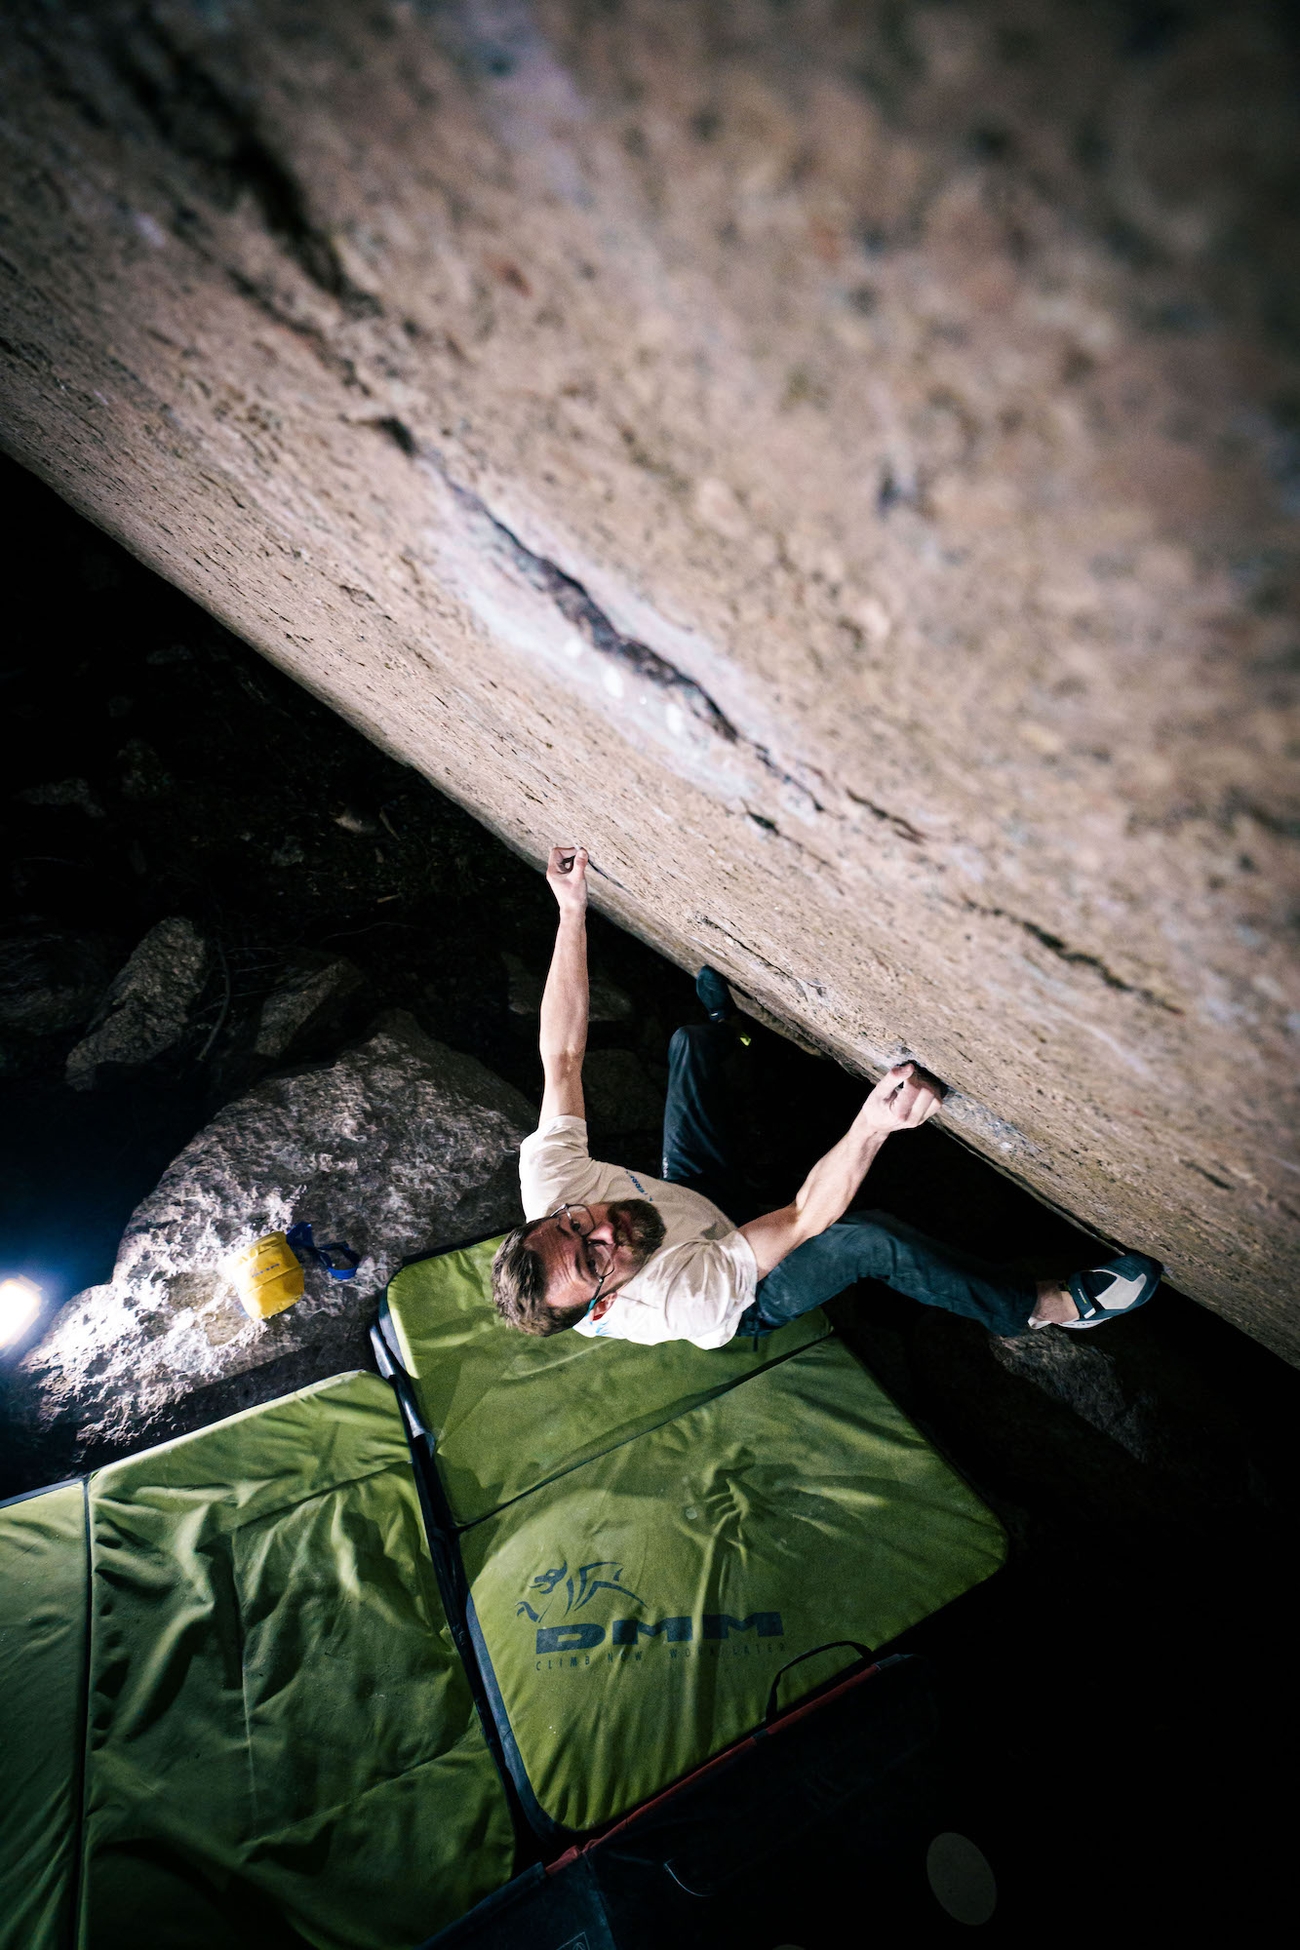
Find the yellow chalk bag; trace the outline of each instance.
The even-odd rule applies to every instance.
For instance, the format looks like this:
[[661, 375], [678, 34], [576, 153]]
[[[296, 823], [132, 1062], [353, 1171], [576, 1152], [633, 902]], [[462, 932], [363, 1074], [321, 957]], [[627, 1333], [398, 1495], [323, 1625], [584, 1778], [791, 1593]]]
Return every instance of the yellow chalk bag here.
[[301, 1263], [290, 1246], [284, 1231], [274, 1231], [226, 1259], [224, 1270], [235, 1288], [244, 1311], [253, 1319], [266, 1319], [288, 1308], [303, 1295], [304, 1277]]

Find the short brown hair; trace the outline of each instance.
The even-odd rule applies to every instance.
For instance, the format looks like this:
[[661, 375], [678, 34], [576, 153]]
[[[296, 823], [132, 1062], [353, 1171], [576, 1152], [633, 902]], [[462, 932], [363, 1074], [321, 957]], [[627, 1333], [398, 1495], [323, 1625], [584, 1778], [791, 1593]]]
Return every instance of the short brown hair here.
[[516, 1228], [505, 1237], [495, 1254], [492, 1267], [493, 1300], [497, 1313], [505, 1323], [533, 1336], [549, 1336], [574, 1326], [584, 1315], [586, 1308], [559, 1310], [548, 1305], [546, 1299], [547, 1278], [545, 1264], [540, 1254], [529, 1245], [529, 1238], [539, 1222], [534, 1220]]

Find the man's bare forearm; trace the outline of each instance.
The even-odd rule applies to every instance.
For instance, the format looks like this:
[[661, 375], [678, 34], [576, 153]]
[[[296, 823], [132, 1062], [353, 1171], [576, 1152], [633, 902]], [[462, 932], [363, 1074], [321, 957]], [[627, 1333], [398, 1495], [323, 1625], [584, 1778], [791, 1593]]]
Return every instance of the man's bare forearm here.
[[558, 1116], [585, 1117], [581, 1075], [588, 1030], [589, 1002], [585, 916], [587, 901], [587, 852], [581, 847], [557, 845], [550, 848], [546, 878], [561, 910], [556, 940], [541, 1007], [539, 1042], [544, 1074], [541, 1114], [543, 1123]]
[[792, 1204], [747, 1223], [740, 1230], [752, 1248], [761, 1279], [787, 1255], [837, 1222], [847, 1211], [880, 1148], [891, 1131], [917, 1128], [937, 1107], [942, 1086], [917, 1074], [915, 1064], [909, 1062], [893, 1067], [871, 1093], [844, 1137], [813, 1167]]
[[888, 1133], [872, 1126], [868, 1120], [868, 1108], [864, 1106], [843, 1138], [812, 1167], [794, 1202], [798, 1231], [802, 1240], [815, 1237], [840, 1219], [849, 1208], [875, 1157], [884, 1143]]
[[561, 913], [552, 959], [542, 1000], [540, 1020], [540, 1050], [544, 1067], [581, 1062], [586, 1047], [589, 1013], [589, 996], [585, 913], [571, 910]]
[[868, 1125], [866, 1106], [843, 1138], [813, 1166], [793, 1203], [752, 1221], [740, 1229], [753, 1249], [761, 1278], [790, 1253], [834, 1224], [849, 1208], [860, 1185], [888, 1133]]

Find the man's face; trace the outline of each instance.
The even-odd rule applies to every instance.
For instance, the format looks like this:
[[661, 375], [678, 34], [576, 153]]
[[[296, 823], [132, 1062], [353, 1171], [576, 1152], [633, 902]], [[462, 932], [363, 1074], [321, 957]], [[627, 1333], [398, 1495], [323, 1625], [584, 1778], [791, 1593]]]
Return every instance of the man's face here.
[[546, 1304], [558, 1311], [568, 1312], [586, 1308], [599, 1287], [602, 1296], [595, 1309], [598, 1317], [615, 1291], [635, 1275], [664, 1240], [664, 1223], [653, 1204], [645, 1200], [623, 1200], [592, 1205], [539, 1222], [528, 1235], [528, 1245], [542, 1257], [547, 1273]]

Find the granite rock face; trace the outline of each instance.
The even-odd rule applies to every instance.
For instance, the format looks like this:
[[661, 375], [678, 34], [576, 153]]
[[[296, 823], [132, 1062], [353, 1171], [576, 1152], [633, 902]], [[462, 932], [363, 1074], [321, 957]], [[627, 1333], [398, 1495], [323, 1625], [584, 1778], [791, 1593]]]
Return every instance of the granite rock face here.
[[636, 1055], [625, 1048], [589, 1051], [584, 1061], [582, 1083], [588, 1121], [599, 1130], [615, 1133], [653, 1131], [658, 1135], [662, 1126], [664, 1111], [664, 1091], [656, 1088]]
[[1300, 1216], [1296, 1156], [1296, 857], [1297, 169], [1289, 13], [1272, 5], [1062, 8], [1046, 0], [940, 5], [632, 0], [599, 12], [558, 0], [373, 7], [52, 1], [14, 9], [1, 60], [0, 425], [9, 448], [164, 574], [536, 860], [556, 837], [589, 844], [599, 904], [688, 967], [709, 960], [765, 1012], [865, 1076], [909, 1052], [953, 1086], [943, 1115], [959, 1135], [1106, 1239], [1160, 1255], [1176, 1284], [1296, 1360]]
[[1026, 1379], [1074, 1412], [1100, 1433], [1110, 1438], [1141, 1462], [1149, 1460], [1153, 1446], [1152, 1431], [1160, 1426], [1152, 1401], [1127, 1391], [1105, 1346], [1055, 1327], [1003, 1339], [990, 1335], [989, 1351], [1005, 1370]]
[[268, 997], [260, 1010], [253, 1050], [258, 1057], [277, 1058], [289, 1050], [298, 1038], [328, 1019], [363, 981], [359, 969], [342, 957], [319, 967], [303, 967]]
[[[182, 1151], [127, 1225], [111, 1283], [90, 1288], [67, 1303], [50, 1332], [21, 1363], [14, 1392], [16, 1412], [42, 1427], [74, 1422], [83, 1454], [127, 1440], [135, 1447], [186, 1425], [185, 1401], [202, 1396], [196, 1424], [350, 1366], [369, 1364], [365, 1336], [383, 1286], [405, 1257], [508, 1227], [518, 1216], [516, 1149], [534, 1120], [527, 1101], [476, 1061], [428, 1038], [411, 1017], [394, 1011], [362, 1045], [327, 1065], [267, 1080], [227, 1107]], [[344, 1239], [363, 1255], [355, 1280], [342, 1284], [309, 1267], [304, 1298], [267, 1322], [248, 1319], [220, 1270], [224, 1255], [262, 1234], [311, 1219], [318, 1240]]]
[[8, 1030], [29, 1036], [44, 1036], [75, 1028], [90, 1019], [103, 993], [109, 969], [105, 964], [105, 944], [53, 930], [37, 924], [17, 928], [0, 939], [0, 1032]]
[[76, 1090], [93, 1089], [100, 1068], [139, 1068], [174, 1048], [186, 1033], [191, 1011], [205, 984], [208, 965], [208, 949], [188, 919], [177, 917], [162, 920], [144, 937], [108, 988], [89, 1033], [70, 1051], [66, 1066], [67, 1082]]
[[[509, 1008], [512, 1014], [523, 1016], [539, 1016], [546, 975], [530, 971], [519, 956], [506, 951], [501, 958], [507, 974]], [[631, 999], [613, 983], [592, 971], [589, 975], [589, 1020], [593, 1023], [625, 1021], [634, 1013]]]

